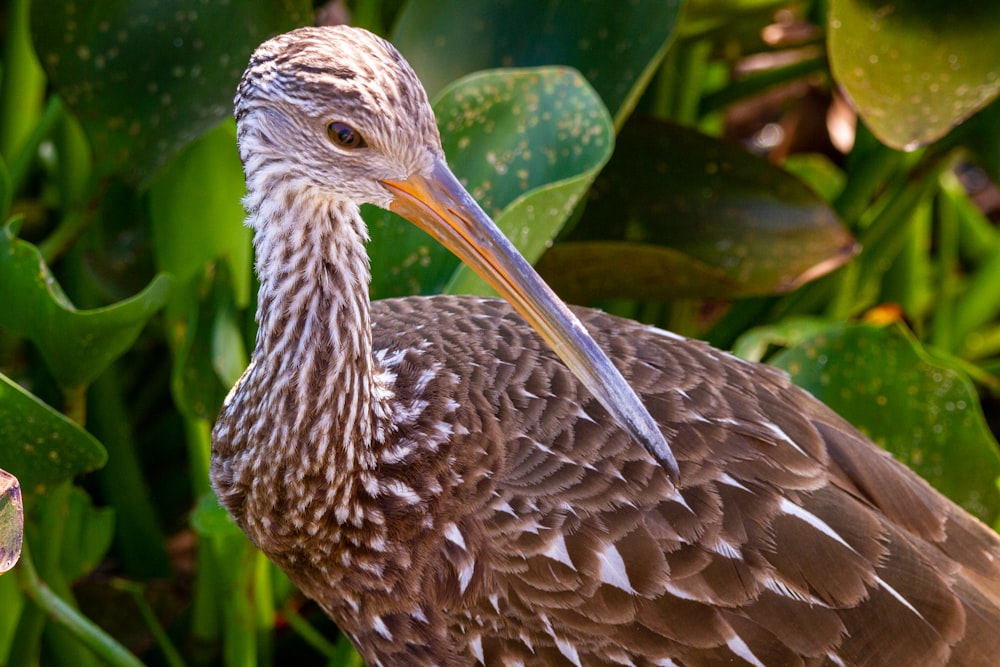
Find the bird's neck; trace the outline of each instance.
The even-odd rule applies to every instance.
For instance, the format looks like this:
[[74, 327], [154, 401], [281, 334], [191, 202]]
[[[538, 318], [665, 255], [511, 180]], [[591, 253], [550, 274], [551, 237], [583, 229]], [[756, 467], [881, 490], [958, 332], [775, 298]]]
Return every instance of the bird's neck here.
[[368, 288], [370, 277], [366, 232], [356, 204], [288, 199], [259, 207], [253, 219], [260, 285], [257, 317], [259, 328], [254, 358], [256, 379], [271, 396], [272, 419], [287, 431], [281, 441], [297, 444], [309, 458], [327, 458], [314, 469], [322, 469], [324, 462], [342, 471], [373, 466], [372, 446], [384, 403], [373, 356]]

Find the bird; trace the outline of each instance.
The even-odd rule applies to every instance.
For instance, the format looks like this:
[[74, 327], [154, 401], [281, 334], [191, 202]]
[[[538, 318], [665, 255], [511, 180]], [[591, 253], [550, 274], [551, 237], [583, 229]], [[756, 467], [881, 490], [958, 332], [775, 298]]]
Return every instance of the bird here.
[[[561, 306], [449, 171], [431, 106], [416, 74], [389, 42], [358, 27], [304, 27], [268, 40], [254, 52], [235, 96], [237, 138], [247, 184], [247, 223], [253, 230], [259, 288], [256, 342], [249, 366], [224, 402], [214, 428], [210, 476], [218, 499], [254, 544], [336, 623], [370, 667], [487, 665], [632, 666], [773, 665], [995, 665], [1000, 659], [1000, 540], [995, 532], [951, 502], [781, 372], [657, 328], [586, 308]], [[396, 211], [435, 236], [496, 286], [502, 297], [418, 296], [370, 301], [366, 227], [358, 211], [363, 202]], [[626, 384], [611, 379], [606, 360]]]

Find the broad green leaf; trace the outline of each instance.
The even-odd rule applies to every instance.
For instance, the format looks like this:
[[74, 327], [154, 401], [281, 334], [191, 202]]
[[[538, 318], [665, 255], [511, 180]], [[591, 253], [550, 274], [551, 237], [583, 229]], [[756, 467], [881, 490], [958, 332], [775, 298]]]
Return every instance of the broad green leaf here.
[[158, 270], [172, 274], [180, 283], [185, 283], [202, 271], [207, 264], [222, 259], [228, 263], [237, 302], [243, 308], [249, 299], [252, 264], [251, 231], [244, 225], [245, 213], [240, 202], [245, 192], [244, 176], [236, 145], [235, 125], [230, 121], [214, 129], [187, 147], [169, 163], [151, 184], [149, 191], [150, 213], [154, 237], [153, 248]]
[[99, 442], [73, 422], [41, 401], [4, 375], [0, 373], [0, 460], [7, 471], [17, 476], [26, 495], [41, 494], [47, 488], [81, 473], [101, 467], [106, 459], [105, 449]]
[[539, 264], [541, 272], [569, 294], [596, 297], [665, 298], [680, 296], [728, 297], [786, 292], [843, 264], [855, 251], [857, 246], [826, 203], [794, 177], [741, 149], [692, 130], [659, 121], [630, 122], [620, 133], [613, 158], [594, 184], [585, 213], [564, 244], [555, 245]]
[[19, 483], [17, 477], [0, 468], [0, 574], [9, 571], [19, 560], [23, 541], [24, 516]]
[[544, 65], [568, 65], [580, 71], [598, 92], [619, 126], [629, 114], [660, 60], [674, 32], [681, 6], [681, 0], [634, 0], [629, 2], [609, 3], [598, 0], [539, 2], [531, 0], [438, 0], [406, 3], [393, 30], [392, 40], [413, 66], [432, 95], [457, 78], [475, 71], [498, 67], [520, 67]]
[[869, 0], [830, 0], [828, 48], [833, 76], [849, 94], [861, 116], [879, 139], [891, 147], [908, 150], [936, 140], [995, 98], [1000, 91], [1000, 4], [993, 0], [967, 0], [961, 3], [927, 2], [880, 3]]
[[0, 229], [0, 297], [5, 305], [0, 311], [0, 328], [33, 341], [39, 349], [51, 373], [63, 387], [86, 386], [111, 363], [130, 347], [149, 318], [161, 308], [166, 300], [170, 284], [169, 278], [163, 275], [156, 276], [145, 289], [135, 296], [106, 307], [88, 310], [77, 310], [69, 301], [34, 246], [16, 237], [16, 223], [10, 223]]
[[183, 3], [177, 0], [150, 3], [142, 0], [114, 0], [84, 3], [58, 0], [35, 0], [32, 4], [32, 27], [39, 59], [59, 93], [79, 117], [93, 145], [99, 171], [120, 169], [125, 177], [141, 183], [147, 179], [179, 149], [231, 114], [234, 90], [253, 49], [267, 37], [310, 22], [311, 3], [300, 0]]
[[[445, 152], [456, 175], [530, 262], [534, 260], [560, 229], [613, 148], [612, 124], [600, 99], [578, 72], [561, 67], [485, 71], [463, 79], [444, 91], [435, 104]], [[380, 298], [407, 293], [441, 291], [450, 280], [453, 288], [482, 293], [486, 285], [467, 277], [454, 277], [460, 261], [423, 232], [393, 215], [370, 209], [366, 211], [372, 236], [370, 251], [373, 271], [372, 296]]]
[[854, 424], [930, 482], [936, 488], [988, 523], [1000, 515], [1000, 498], [994, 482], [1000, 474], [998, 447], [986, 424], [975, 389], [965, 374], [930, 354], [899, 325], [886, 326], [835, 324], [825, 331], [772, 357], [771, 363], [791, 373], [793, 380]]

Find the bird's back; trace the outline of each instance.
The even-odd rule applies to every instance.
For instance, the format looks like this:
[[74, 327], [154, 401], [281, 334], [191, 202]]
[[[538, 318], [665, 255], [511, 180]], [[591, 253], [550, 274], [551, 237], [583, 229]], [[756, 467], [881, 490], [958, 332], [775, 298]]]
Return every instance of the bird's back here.
[[351, 630], [369, 660], [405, 664], [467, 664], [474, 657], [486, 664], [869, 665], [994, 665], [1000, 655], [1000, 546], [997, 535], [946, 499], [776, 370], [740, 360], [703, 344], [591, 310], [575, 310], [598, 342], [609, 353], [665, 430], [680, 464], [681, 488], [676, 492], [659, 466], [615, 424], [532, 330], [502, 301], [463, 297], [389, 299], [372, 304], [374, 346], [394, 394], [400, 433], [381, 453], [385, 472], [415, 494], [434, 498], [425, 532], [399, 531], [400, 541], [416, 534], [408, 560], [419, 609], [389, 595]]

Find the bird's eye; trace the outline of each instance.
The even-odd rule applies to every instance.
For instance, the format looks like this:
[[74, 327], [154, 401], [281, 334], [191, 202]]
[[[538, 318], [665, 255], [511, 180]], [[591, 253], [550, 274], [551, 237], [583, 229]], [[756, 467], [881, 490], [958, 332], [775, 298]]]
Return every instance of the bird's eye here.
[[337, 121], [333, 121], [328, 124], [326, 128], [328, 136], [334, 143], [344, 148], [353, 149], [366, 147], [367, 144], [363, 137], [351, 126], [343, 122]]

